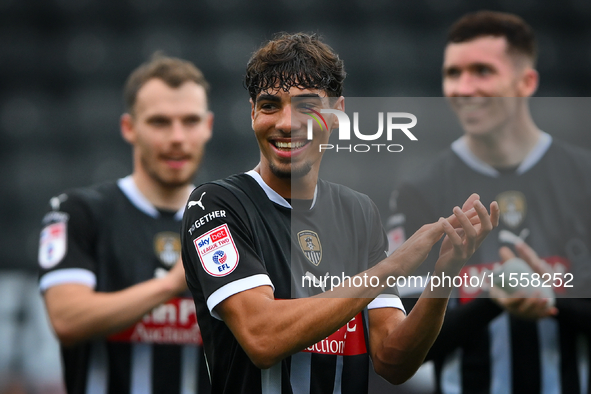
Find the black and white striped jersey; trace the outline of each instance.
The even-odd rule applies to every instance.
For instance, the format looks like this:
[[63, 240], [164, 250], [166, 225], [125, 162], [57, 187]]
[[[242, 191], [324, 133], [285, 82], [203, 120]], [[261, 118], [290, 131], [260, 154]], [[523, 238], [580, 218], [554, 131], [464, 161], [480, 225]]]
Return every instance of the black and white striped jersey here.
[[[454, 206], [460, 206], [469, 195], [476, 191], [486, 207], [495, 199], [499, 204], [501, 213], [499, 226], [487, 238], [466, 265], [461, 274], [484, 276], [500, 262], [499, 251], [500, 246], [511, 246], [511, 239], [523, 239], [559, 273], [573, 273], [574, 294], [584, 298], [557, 298], [559, 313], [557, 317], [531, 321], [520, 320], [505, 313], [491, 299], [480, 297], [478, 288], [459, 288], [450, 303], [441, 332], [427, 358], [435, 361], [438, 393], [515, 393], [588, 393], [591, 388], [589, 370], [591, 319], [591, 301], [588, 297], [591, 265], [591, 152], [553, 140], [544, 132], [537, 145], [517, 168], [507, 171], [500, 171], [479, 160], [468, 148], [463, 138], [456, 141], [422, 172], [415, 174], [394, 192], [392, 205], [396, 209], [388, 222], [388, 234], [392, 250], [423, 224], [450, 215]], [[432, 253], [417, 273], [425, 275], [433, 270], [436, 254]], [[410, 308], [414, 300], [404, 299], [405, 305]]]
[[[258, 369], [250, 360], [230, 330], [215, 312], [215, 306], [234, 294], [259, 286], [272, 286], [276, 299], [291, 299], [317, 294], [331, 285], [322, 280], [327, 276], [352, 276], [368, 268], [386, 257], [387, 242], [377, 209], [368, 197], [344, 187], [319, 180], [314, 199], [299, 206], [302, 201], [287, 201], [265, 184], [258, 172], [250, 172], [202, 185], [193, 192], [186, 211], [181, 232], [183, 256], [188, 284], [194, 298], [202, 331], [206, 356], [212, 381], [212, 390], [217, 393], [367, 393], [369, 360], [367, 338], [367, 313], [361, 313], [329, 337], [265, 370]], [[390, 294], [376, 299], [369, 307], [387, 306], [403, 308], [393, 288]]]
[[[184, 209], [177, 212], [164, 212], [157, 209], [140, 193], [130, 176], [119, 181], [86, 188], [74, 189], [50, 200], [50, 211], [44, 216], [39, 249], [40, 285], [42, 291], [66, 283], [83, 284], [99, 292], [117, 291], [164, 274], [175, 264], [180, 255], [180, 243], [179, 230]], [[118, 394], [173, 393], [184, 394], [209, 393], [209, 384], [201, 346], [201, 338], [193, 301], [189, 294], [176, 298], [156, 308], [133, 326], [108, 338], [98, 339], [70, 347], [62, 347], [66, 388], [69, 394]]]

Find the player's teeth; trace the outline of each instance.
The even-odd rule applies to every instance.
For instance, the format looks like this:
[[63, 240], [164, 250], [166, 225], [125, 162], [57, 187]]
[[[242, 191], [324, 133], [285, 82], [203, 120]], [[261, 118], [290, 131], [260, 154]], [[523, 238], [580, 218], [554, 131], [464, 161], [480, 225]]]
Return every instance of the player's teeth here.
[[283, 149], [297, 149], [302, 147], [306, 143], [302, 142], [275, 142], [275, 144], [278, 148]]

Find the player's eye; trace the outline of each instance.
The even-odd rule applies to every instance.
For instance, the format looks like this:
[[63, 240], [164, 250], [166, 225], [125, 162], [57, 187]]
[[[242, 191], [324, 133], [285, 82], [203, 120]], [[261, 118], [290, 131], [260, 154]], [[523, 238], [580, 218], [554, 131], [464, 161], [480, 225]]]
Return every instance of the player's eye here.
[[449, 78], [457, 78], [460, 76], [461, 72], [459, 69], [455, 68], [448, 68], [444, 70], [444, 77]]
[[152, 117], [147, 120], [147, 123], [151, 126], [160, 128], [170, 126], [171, 122], [168, 118], [164, 117]]
[[194, 126], [200, 123], [201, 122], [201, 118], [198, 116], [189, 116], [183, 119], [183, 124], [186, 126]]
[[318, 109], [320, 105], [320, 101], [316, 101], [312, 101], [299, 103], [297, 107], [299, 111], [306, 112], [310, 112], [310, 110], [316, 110]]
[[273, 103], [269, 102], [263, 102], [265, 103], [261, 103], [259, 108], [264, 111], [271, 111], [277, 108], [277, 105]]
[[477, 66], [475, 69], [476, 74], [477, 74], [480, 76], [487, 76], [492, 74], [493, 72], [493, 70], [488, 66], [480, 65], [482, 66]]

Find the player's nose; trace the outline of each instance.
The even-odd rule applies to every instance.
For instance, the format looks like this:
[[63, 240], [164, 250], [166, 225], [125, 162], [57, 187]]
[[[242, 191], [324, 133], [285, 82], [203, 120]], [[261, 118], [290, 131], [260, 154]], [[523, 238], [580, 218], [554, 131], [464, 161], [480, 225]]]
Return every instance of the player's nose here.
[[176, 142], [181, 142], [185, 139], [186, 135], [186, 131], [182, 121], [178, 120], [172, 121], [170, 136], [171, 141]]
[[276, 125], [276, 128], [284, 133], [291, 134], [293, 128], [298, 126], [297, 125], [298, 120], [292, 114], [292, 108], [291, 104], [283, 106], [279, 114], [279, 118]]
[[450, 96], [462, 97], [466, 97], [475, 96], [477, 91], [477, 86], [475, 78], [467, 72], [463, 72], [459, 77], [454, 80]]

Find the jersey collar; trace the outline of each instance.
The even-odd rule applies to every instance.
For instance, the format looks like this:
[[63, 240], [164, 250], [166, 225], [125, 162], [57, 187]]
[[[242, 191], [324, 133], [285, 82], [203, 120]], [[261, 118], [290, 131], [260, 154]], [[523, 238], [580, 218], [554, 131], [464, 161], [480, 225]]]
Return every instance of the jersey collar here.
[[[259, 173], [254, 170], [251, 170], [245, 173], [252, 177], [260, 186], [264, 191], [269, 199], [273, 202], [288, 209], [292, 209], [292, 206], [281, 196], [274, 190], [266, 184], [262, 178]], [[315, 205], [318, 189], [318, 185], [316, 185], [314, 193], [314, 197], [310, 209], [312, 209]]]
[[[465, 137], [461, 137], [452, 143], [451, 148], [458, 157], [469, 167], [475, 171], [487, 176], [493, 177], [497, 177], [501, 174], [497, 170], [477, 157], [468, 147]], [[535, 146], [521, 163], [516, 170], [516, 175], [521, 175], [534, 167], [544, 155], [552, 143], [552, 137], [548, 134], [542, 131], [541, 134]]]
[[[160, 214], [156, 207], [143, 195], [137, 187], [131, 175], [128, 175], [127, 177], [119, 179], [117, 182], [118, 187], [136, 208], [151, 217], [155, 218], [159, 218]], [[174, 214], [174, 219], [178, 221], [182, 220], [185, 207], [184, 206]]]

